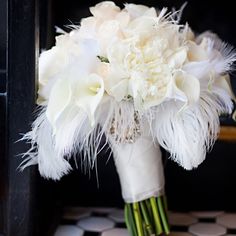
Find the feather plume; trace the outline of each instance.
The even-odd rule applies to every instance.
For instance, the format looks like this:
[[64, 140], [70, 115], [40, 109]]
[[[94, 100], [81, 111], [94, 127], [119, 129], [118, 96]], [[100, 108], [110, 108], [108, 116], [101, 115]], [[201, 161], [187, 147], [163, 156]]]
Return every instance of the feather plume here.
[[205, 158], [206, 152], [210, 150], [216, 139], [219, 131], [219, 115], [223, 113], [232, 113], [233, 104], [229, 95], [220, 89], [213, 92], [208, 91], [202, 92], [198, 103], [187, 107], [181, 110], [182, 104], [175, 101], [170, 101], [156, 107], [156, 118], [153, 123], [154, 136], [162, 147], [170, 152], [170, 157], [185, 169], [190, 170], [197, 167]]

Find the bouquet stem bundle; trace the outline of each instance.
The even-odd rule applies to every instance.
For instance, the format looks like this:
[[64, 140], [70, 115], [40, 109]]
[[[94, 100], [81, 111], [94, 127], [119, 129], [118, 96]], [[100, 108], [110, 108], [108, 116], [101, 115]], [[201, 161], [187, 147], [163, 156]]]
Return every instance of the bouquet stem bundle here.
[[158, 197], [152, 197], [148, 199], [139, 202], [129, 203], [125, 203], [125, 220], [127, 227], [129, 231], [132, 236], [150, 236], [159, 235], [163, 234], [168, 235], [170, 232], [169, 226], [167, 218], [167, 207], [166, 200], [164, 196]]

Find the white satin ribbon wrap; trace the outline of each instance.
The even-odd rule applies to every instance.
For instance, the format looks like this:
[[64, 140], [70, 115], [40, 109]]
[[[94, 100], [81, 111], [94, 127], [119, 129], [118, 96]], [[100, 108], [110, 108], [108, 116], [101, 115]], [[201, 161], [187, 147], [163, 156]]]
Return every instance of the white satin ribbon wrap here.
[[154, 145], [152, 137], [145, 136], [141, 136], [135, 143], [118, 144], [111, 140], [110, 139], [113, 151], [113, 154], [116, 166], [119, 176], [121, 185], [122, 193], [123, 198], [125, 202], [129, 203], [141, 201], [149, 198], [153, 196], [157, 197], [163, 194], [164, 190], [164, 177], [162, 160], [159, 145]]

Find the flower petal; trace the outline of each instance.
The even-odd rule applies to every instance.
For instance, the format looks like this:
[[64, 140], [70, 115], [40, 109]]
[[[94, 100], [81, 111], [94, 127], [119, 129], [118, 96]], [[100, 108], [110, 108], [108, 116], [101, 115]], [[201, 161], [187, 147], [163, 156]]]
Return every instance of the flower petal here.
[[223, 76], [222, 76], [216, 79], [214, 84], [218, 87], [219, 87], [225, 90], [236, 103], [236, 98], [233, 91], [231, 84], [229, 75], [228, 74]]
[[194, 42], [193, 41], [189, 41], [188, 46], [189, 50], [188, 51], [188, 57], [189, 61], [204, 61], [209, 59], [208, 56], [206, 48], [205, 41], [203, 42], [199, 45], [198, 45]]
[[115, 85], [115, 86], [110, 89], [111, 95], [114, 96], [115, 100], [119, 102], [123, 99], [128, 95], [128, 85], [129, 81], [128, 79], [124, 79], [122, 80]]
[[156, 17], [157, 16], [156, 11], [154, 7], [149, 8], [149, 7], [143, 5], [131, 4], [125, 4], [125, 8], [132, 18], [135, 18], [140, 17], [145, 15], [146, 16]]
[[182, 48], [181, 48], [173, 53], [173, 54], [168, 57], [168, 65], [172, 68], [180, 68], [183, 64], [185, 61], [187, 57], [187, 51], [185, 47], [184, 47]]
[[200, 84], [198, 79], [191, 75], [186, 73], [181, 72], [177, 72], [174, 77], [175, 81], [175, 86], [176, 94], [181, 94], [181, 92], [185, 95], [188, 103], [191, 104], [197, 102], [200, 96]]
[[95, 123], [94, 112], [95, 114], [96, 109], [101, 101], [104, 94], [104, 83], [102, 78], [96, 74], [89, 74], [88, 77], [78, 81], [75, 85], [75, 90], [74, 97], [76, 105], [84, 110], [87, 114], [90, 120], [91, 124], [92, 127]]
[[56, 122], [57, 120], [70, 103], [71, 101], [72, 95], [72, 91], [70, 82], [64, 78], [57, 80], [53, 87], [52, 88], [49, 98], [48, 104], [46, 112], [46, 115], [49, 121], [53, 127], [54, 133], [55, 135], [56, 131]]
[[94, 16], [98, 18], [104, 19], [106, 20], [110, 19], [114, 19], [114, 18], [119, 11], [120, 13], [120, 8], [117, 6], [116, 6], [114, 2], [110, 1], [106, 1], [99, 3], [93, 7], [90, 7], [90, 11], [92, 14]]

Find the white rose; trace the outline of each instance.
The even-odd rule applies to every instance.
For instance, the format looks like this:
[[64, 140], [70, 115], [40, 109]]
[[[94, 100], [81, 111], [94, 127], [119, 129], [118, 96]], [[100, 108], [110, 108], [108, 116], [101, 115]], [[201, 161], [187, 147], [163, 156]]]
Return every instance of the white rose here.
[[90, 11], [94, 17], [99, 18], [105, 20], [109, 20], [114, 19], [117, 14], [118, 13], [120, 12], [120, 8], [117, 6], [116, 6], [114, 2], [110, 1], [106, 1], [99, 3], [93, 7], [90, 7]]
[[143, 5], [131, 4], [125, 4], [124, 12], [125, 11], [127, 11], [132, 19], [139, 18], [137, 17], [145, 16], [156, 17], [157, 15], [156, 11], [154, 7], [149, 8], [149, 7]]
[[123, 29], [126, 27], [130, 20], [130, 15], [125, 11], [120, 11], [120, 8], [116, 6], [113, 2], [102, 2], [93, 7], [90, 8], [91, 12], [94, 16], [82, 19], [80, 29], [76, 33], [78, 37], [85, 38], [91, 38], [98, 41], [100, 48], [100, 56], [107, 56], [107, 47], [111, 44], [117, 39], [120, 39], [124, 37], [123, 33]]

